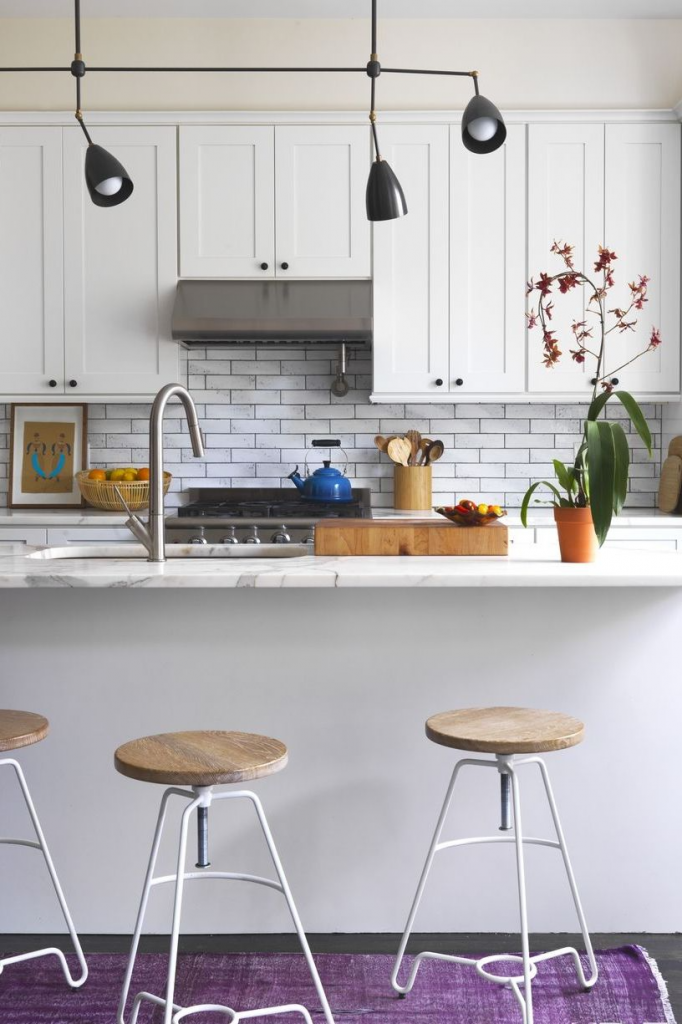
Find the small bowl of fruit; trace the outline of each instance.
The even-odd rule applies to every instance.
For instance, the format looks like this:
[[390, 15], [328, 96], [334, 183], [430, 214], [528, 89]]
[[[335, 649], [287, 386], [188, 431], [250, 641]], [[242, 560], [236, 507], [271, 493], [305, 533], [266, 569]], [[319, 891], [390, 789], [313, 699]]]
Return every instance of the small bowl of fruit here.
[[[124, 512], [125, 508], [119, 496], [119, 491], [130, 511], [138, 511], [146, 509], [149, 504], [150, 472], [148, 467], [137, 468], [127, 467], [125, 468], [101, 469], [96, 468], [76, 473], [76, 479], [83, 497], [87, 503], [102, 510]], [[172, 477], [170, 473], [164, 472], [164, 495], [168, 491]]]
[[498, 504], [476, 503], [467, 499], [463, 499], [455, 506], [446, 506], [436, 507], [435, 511], [452, 522], [462, 526], [485, 526], [495, 522], [507, 514], [505, 510]]

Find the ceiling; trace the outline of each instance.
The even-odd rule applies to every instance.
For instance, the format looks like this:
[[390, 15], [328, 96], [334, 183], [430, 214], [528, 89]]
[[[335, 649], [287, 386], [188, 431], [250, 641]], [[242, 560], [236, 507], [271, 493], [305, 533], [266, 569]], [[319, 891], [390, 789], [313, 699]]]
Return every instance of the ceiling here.
[[[379, 17], [416, 18], [622, 18], [682, 18], [682, 0], [605, 0], [571, 0], [570, 5], [562, 0], [478, 0], [379, 0]], [[244, 18], [345, 18], [368, 17], [371, 0], [82, 0], [82, 17], [180, 17], [203, 18], [227, 17]], [[0, 0], [0, 17], [70, 17], [73, 9], [72, 0]]]

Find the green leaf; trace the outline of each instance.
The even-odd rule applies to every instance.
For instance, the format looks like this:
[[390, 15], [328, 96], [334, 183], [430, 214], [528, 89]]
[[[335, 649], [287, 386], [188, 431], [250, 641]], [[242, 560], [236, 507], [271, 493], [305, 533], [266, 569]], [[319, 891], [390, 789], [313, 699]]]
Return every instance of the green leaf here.
[[630, 452], [627, 437], [619, 422], [611, 422], [610, 426], [613, 435], [615, 459], [615, 472], [613, 502], [613, 510], [616, 515], [620, 514], [626, 499], [630, 457]]
[[650, 456], [652, 453], [652, 440], [649, 428], [643, 413], [639, 405], [632, 395], [625, 391], [616, 391], [614, 394], [621, 402], [627, 411], [636, 430], [642, 440], [646, 446]]
[[590, 502], [595, 530], [600, 546], [604, 543], [610, 528], [613, 510], [615, 481], [615, 447], [611, 423], [587, 421], [586, 428], [591, 497]]
[[574, 474], [573, 469], [566, 466], [560, 461], [554, 458], [553, 464], [557, 478], [561, 487], [564, 488], [569, 496], [577, 489], [577, 483]]
[[538, 487], [543, 485], [549, 488], [554, 494], [560, 504], [562, 500], [561, 494], [551, 482], [547, 481], [537, 481], [529, 487], [524, 496], [521, 508], [520, 516], [523, 527], [527, 527], [527, 521], [528, 509], [531, 497]]
[[588, 412], [587, 419], [591, 421], [596, 421], [599, 415], [614, 392], [605, 391], [597, 396], [591, 403]]

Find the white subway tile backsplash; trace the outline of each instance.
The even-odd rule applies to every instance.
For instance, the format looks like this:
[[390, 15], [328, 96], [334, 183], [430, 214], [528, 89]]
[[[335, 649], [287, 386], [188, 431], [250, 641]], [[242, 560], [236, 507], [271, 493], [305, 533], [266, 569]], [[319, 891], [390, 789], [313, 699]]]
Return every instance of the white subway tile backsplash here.
[[[349, 360], [349, 393], [339, 398], [330, 394], [337, 359], [313, 348], [278, 350], [247, 347], [243, 349], [181, 352], [181, 366], [194, 396], [207, 444], [204, 460], [193, 459], [182, 406], [174, 403], [166, 407], [165, 459], [174, 477], [167, 502], [170, 509], [186, 501], [188, 488], [231, 486], [292, 486], [286, 478], [296, 465], [319, 462], [324, 453], [310, 449], [311, 440], [320, 437], [340, 437], [349, 459], [349, 474], [355, 485], [371, 487], [375, 505], [388, 508], [393, 503], [393, 466], [374, 446], [374, 435], [400, 433], [412, 427], [444, 441], [447, 450], [434, 467], [433, 503], [451, 504], [462, 498], [500, 501], [510, 507], [518, 507], [528, 483], [553, 476], [552, 459], [571, 460], [580, 441], [581, 423], [589, 403], [412, 403], [370, 404], [370, 363], [366, 357]], [[143, 465], [148, 462], [148, 405], [95, 403], [89, 406], [89, 453], [91, 466]], [[662, 406], [646, 405], [645, 410], [654, 438], [655, 455], [651, 460], [638, 436], [624, 423], [632, 447], [631, 504], [647, 507], [654, 506], [662, 454]], [[3, 472], [8, 460], [8, 409], [0, 405], [0, 506], [6, 503], [7, 480]], [[608, 418], [624, 416], [618, 403], [607, 404]], [[671, 417], [665, 439], [682, 430]]]

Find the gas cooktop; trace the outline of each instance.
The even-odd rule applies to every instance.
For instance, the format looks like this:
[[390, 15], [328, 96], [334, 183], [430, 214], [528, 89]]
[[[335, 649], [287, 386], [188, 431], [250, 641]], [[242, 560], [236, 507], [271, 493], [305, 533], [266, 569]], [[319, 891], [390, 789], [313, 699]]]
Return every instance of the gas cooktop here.
[[371, 492], [367, 489], [353, 489], [351, 502], [323, 502], [302, 498], [288, 489], [272, 488], [263, 489], [249, 488], [223, 488], [213, 489], [190, 490], [190, 502], [179, 508], [177, 515], [181, 520], [200, 519], [270, 521], [285, 522], [289, 520], [306, 520], [313, 522], [323, 518], [371, 518]]

